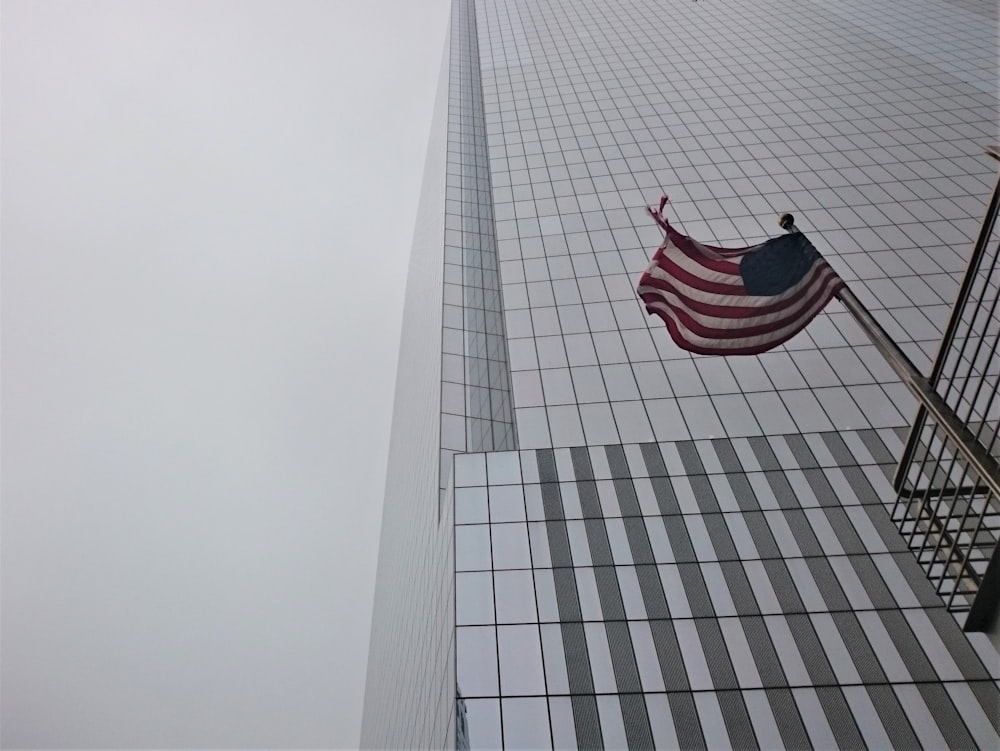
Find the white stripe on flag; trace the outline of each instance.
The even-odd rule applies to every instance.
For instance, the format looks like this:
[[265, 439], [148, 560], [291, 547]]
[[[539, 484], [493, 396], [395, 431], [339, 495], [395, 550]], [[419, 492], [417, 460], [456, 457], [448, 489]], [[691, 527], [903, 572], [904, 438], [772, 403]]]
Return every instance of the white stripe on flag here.
[[[815, 282], [817, 275], [823, 273], [835, 274], [830, 266], [818, 259], [808, 273], [794, 286], [779, 295], [765, 296], [736, 295], [721, 293], [707, 292], [687, 284], [655, 264], [651, 264], [647, 271], [650, 277], [669, 283], [682, 295], [692, 301], [719, 306], [752, 308], [773, 305], [793, 298]], [[652, 293], [663, 295], [663, 291], [651, 286], [643, 286], [639, 291], [646, 290]], [[757, 323], [767, 323], [766, 316], [776, 314], [767, 314]], [[781, 311], [778, 316], [784, 315], [786, 311]]]
[[826, 278], [824, 292], [808, 310], [795, 317], [789, 324], [765, 334], [740, 337], [738, 328], [727, 329], [736, 335], [729, 338], [709, 338], [694, 333], [679, 320], [675, 312], [667, 303], [656, 301], [646, 304], [651, 308], [669, 316], [676, 326], [683, 339], [690, 344], [706, 349], [715, 350], [735, 350], [763, 346], [773, 342], [776, 343], [803, 327], [804, 322], [808, 322], [828, 303], [832, 288], [841, 282], [838, 276], [833, 275]]
[[[701, 264], [696, 260], [691, 258], [678, 248], [668, 241], [662, 248], [663, 254], [667, 259], [692, 275], [711, 283], [741, 286], [743, 282], [740, 274], [731, 274], [714, 270]], [[723, 259], [727, 262], [739, 264], [731, 259]]]

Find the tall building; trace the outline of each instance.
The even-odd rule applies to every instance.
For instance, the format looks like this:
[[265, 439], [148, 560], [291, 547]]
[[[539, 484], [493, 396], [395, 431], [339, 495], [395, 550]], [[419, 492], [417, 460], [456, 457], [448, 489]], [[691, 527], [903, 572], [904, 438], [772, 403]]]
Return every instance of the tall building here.
[[[975, 0], [796, 2], [781, 0], [454, 0], [410, 268], [396, 393], [361, 745], [373, 748], [996, 748], [1000, 740], [1000, 657], [988, 634], [962, 632], [964, 613], [950, 610], [913, 549], [913, 529], [895, 517], [893, 478], [917, 404], [846, 311], [835, 301], [801, 335], [763, 356], [696, 357], [674, 347], [658, 319], [647, 317], [633, 287], [663, 237], [643, 207], [669, 193], [668, 215], [685, 234], [721, 245], [748, 245], [778, 233], [776, 212], [794, 211], [797, 223], [918, 366], [930, 372], [993, 184], [994, 166], [981, 151], [997, 134], [997, 6]], [[991, 400], [975, 412], [980, 424], [997, 424], [999, 407]], [[996, 368], [987, 363], [976, 376], [996, 394]]]

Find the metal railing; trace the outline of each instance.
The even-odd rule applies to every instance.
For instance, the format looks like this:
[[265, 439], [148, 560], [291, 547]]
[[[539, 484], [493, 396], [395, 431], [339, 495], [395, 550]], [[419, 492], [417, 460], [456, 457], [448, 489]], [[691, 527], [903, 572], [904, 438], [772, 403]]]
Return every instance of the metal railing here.
[[[1000, 378], [1000, 317], [998, 311], [1000, 280], [1000, 240], [994, 232], [1000, 207], [1000, 172], [997, 180], [927, 384], [931, 387], [930, 399], [916, 393], [920, 404], [893, 482], [898, 496], [891, 508], [892, 518], [950, 611], [966, 612], [965, 631], [987, 630], [997, 617], [1000, 600], [1000, 476], [997, 459], [1000, 454], [1000, 401], [997, 397]], [[992, 146], [986, 153], [1000, 161], [1000, 150]], [[963, 429], [957, 430], [951, 417], [957, 418]], [[941, 413], [942, 404], [949, 415]]]

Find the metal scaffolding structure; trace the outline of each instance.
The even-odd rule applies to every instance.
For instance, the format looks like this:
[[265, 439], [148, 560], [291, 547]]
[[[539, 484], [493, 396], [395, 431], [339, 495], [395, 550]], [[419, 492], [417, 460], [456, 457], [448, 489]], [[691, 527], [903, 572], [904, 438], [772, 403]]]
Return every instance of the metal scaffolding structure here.
[[[915, 391], [920, 404], [893, 482], [898, 495], [891, 508], [892, 518], [951, 612], [966, 612], [965, 631], [985, 631], [996, 621], [1000, 599], [1000, 489], [996, 469], [1000, 446], [1000, 404], [997, 399], [1000, 376], [1000, 320], [998, 313], [998, 290], [1000, 286], [1000, 237], [995, 231], [1000, 202], [1000, 172], [936, 358], [927, 381], [932, 391], [931, 400]], [[965, 428], [957, 435], [933, 408], [937, 397]], [[991, 146], [986, 153], [1000, 161], [1000, 149]]]

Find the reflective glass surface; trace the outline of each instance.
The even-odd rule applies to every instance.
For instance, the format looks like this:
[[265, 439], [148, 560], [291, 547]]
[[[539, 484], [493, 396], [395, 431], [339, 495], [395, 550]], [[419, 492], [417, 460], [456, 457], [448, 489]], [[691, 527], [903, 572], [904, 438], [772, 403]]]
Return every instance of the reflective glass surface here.
[[658, 319], [647, 317], [633, 290], [637, 277], [661, 239], [643, 207], [669, 193], [668, 214], [681, 231], [701, 241], [739, 247], [779, 234], [774, 214], [792, 210], [800, 227], [913, 359], [923, 367], [934, 354], [990, 184], [992, 166], [976, 155], [996, 133], [995, 36], [988, 33], [996, 13], [972, 2], [863, 3], [713, 3], [580, 0], [548, 2], [484, 0], [477, 3], [483, 99], [519, 448], [901, 426], [908, 422], [915, 404], [836, 300], [806, 330], [775, 352], [731, 361], [693, 356], [673, 346]]
[[786, 210], [917, 365], [926, 368], [935, 354], [993, 176], [980, 148], [996, 137], [996, 5], [975, 0], [692, 2], [688, 0], [454, 0], [440, 111], [428, 163], [429, 186], [411, 263], [362, 740], [376, 748], [996, 748], [999, 655], [983, 635], [965, 635], [932, 588], [885, 510], [895, 496], [887, 483], [915, 404], [847, 312], [835, 301], [796, 338], [758, 357], [709, 358], [680, 351], [637, 299], [634, 285], [662, 237], [644, 207], [668, 193], [667, 215], [682, 232], [706, 243], [744, 247], [780, 233], [772, 217]]

